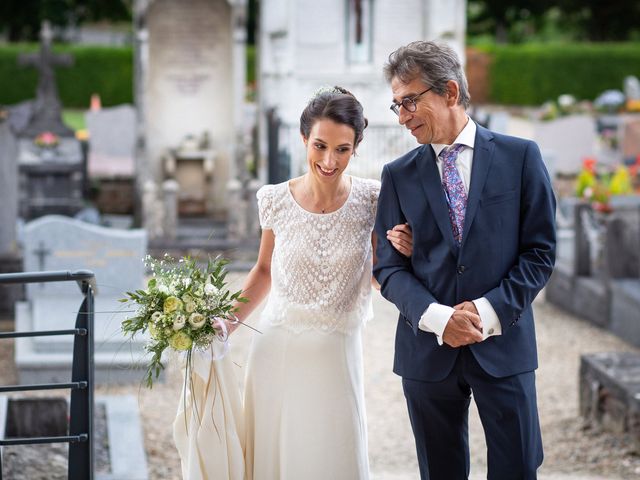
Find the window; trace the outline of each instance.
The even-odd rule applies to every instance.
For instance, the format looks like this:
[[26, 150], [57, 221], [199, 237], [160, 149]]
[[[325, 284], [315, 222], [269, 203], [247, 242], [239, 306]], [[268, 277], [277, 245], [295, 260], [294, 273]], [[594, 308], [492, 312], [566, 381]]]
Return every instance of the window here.
[[370, 63], [372, 58], [372, 6], [373, 0], [347, 0], [347, 53], [348, 63], [357, 64]]

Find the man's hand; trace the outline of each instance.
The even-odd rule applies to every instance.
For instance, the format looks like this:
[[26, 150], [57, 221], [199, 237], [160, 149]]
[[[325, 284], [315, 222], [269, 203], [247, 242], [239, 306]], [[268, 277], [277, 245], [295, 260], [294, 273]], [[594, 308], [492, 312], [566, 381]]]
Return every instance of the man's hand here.
[[413, 249], [413, 242], [412, 231], [409, 225], [406, 223], [394, 226], [393, 229], [387, 231], [387, 238], [395, 249], [399, 251], [403, 255], [407, 257], [411, 256]]
[[[465, 309], [456, 309], [451, 316], [443, 333], [443, 342], [452, 347], [455, 348], [483, 341], [482, 330], [482, 325], [478, 314]], [[471, 302], [464, 302], [469, 303], [474, 304]]]
[[456, 310], [462, 310], [471, 312], [475, 314], [475, 315], [479, 315], [479, 313], [476, 308], [475, 304], [471, 301], [466, 301], [452, 307]]

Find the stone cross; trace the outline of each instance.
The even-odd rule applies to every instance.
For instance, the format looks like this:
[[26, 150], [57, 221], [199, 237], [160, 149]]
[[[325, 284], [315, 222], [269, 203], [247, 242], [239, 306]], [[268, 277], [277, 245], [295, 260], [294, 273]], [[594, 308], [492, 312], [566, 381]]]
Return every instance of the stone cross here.
[[48, 249], [46, 249], [44, 243], [41, 241], [39, 244], [38, 248], [33, 251], [34, 254], [37, 255], [39, 264], [39, 271], [44, 271], [45, 267], [45, 263], [46, 257], [52, 252]]
[[24, 54], [19, 56], [19, 63], [24, 66], [33, 66], [39, 71], [39, 78], [36, 100], [33, 113], [27, 125], [17, 134], [21, 137], [34, 137], [43, 132], [49, 131], [59, 136], [68, 137], [73, 137], [75, 133], [62, 122], [61, 111], [61, 104], [58, 94], [55, 77], [54, 66], [69, 66], [73, 64], [73, 58], [68, 54], [61, 55], [52, 53], [51, 48], [53, 36], [52, 30], [48, 21], [44, 21], [40, 36], [41, 40], [40, 51], [36, 54]]

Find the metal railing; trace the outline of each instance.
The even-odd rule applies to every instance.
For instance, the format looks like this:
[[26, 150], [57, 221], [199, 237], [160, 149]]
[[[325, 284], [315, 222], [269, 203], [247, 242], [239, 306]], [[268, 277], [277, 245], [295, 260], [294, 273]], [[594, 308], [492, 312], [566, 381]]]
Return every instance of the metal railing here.
[[[37, 444], [60, 443], [69, 443], [68, 466], [68, 479], [94, 480], [94, 438], [93, 425], [94, 391], [94, 295], [96, 288], [94, 273], [88, 270], [64, 271], [33, 272], [0, 274], [0, 284], [16, 284], [73, 281], [77, 282], [84, 297], [73, 329], [23, 332], [0, 332], [0, 339], [26, 337], [45, 336], [74, 335], [73, 354], [71, 382], [28, 385], [0, 386], [0, 392], [12, 392], [57, 389], [71, 389], [69, 428], [69, 435], [64, 436], [0, 439], [0, 446]], [[0, 450], [0, 480], [2, 480], [2, 454]]]

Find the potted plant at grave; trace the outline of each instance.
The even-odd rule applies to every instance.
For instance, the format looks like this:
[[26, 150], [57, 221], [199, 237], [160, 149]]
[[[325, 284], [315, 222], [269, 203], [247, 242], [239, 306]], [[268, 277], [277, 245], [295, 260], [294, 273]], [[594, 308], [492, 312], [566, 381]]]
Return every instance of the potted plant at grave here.
[[608, 172], [598, 173], [596, 170], [596, 161], [592, 158], [586, 158], [583, 162], [583, 169], [577, 179], [577, 186], [576, 190], [577, 196], [583, 198], [590, 203], [595, 212], [604, 213], [610, 213], [612, 210], [610, 203], [611, 196], [630, 195], [634, 193], [633, 182], [632, 177], [635, 173], [623, 165], [618, 166], [614, 172]]
[[54, 133], [49, 131], [45, 131], [37, 135], [34, 140], [34, 143], [39, 149], [41, 157], [48, 159], [53, 158], [55, 151], [56, 147], [59, 145], [60, 141], [59, 137]]
[[610, 180], [610, 175], [606, 174], [598, 174], [596, 170], [596, 159], [589, 157], [583, 160], [583, 168], [578, 176], [576, 190], [577, 196], [584, 199], [591, 204], [594, 211], [602, 213], [611, 213], [611, 208], [609, 202], [611, 193], [609, 188]]

